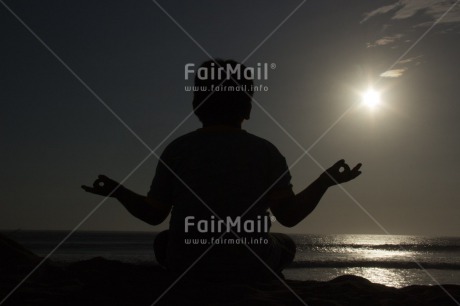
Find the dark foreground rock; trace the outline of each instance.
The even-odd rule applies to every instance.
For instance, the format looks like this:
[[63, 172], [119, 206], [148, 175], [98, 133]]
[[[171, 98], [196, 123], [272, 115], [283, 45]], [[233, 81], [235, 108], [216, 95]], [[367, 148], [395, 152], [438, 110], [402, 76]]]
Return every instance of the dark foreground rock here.
[[[373, 283], [363, 278], [351, 275], [342, 276], [328, 282], [284, 280], [285, 284], [275, 277], [262, 280], [246, 280], [242, 278], [231, 280], [224, 278], [207, 280], [199, 275], [186, 275], [177, 282], [177, 276], [169, 274], [160, 267], [153, 265], [137, 265], [108, 260], [101, 258], [67, 264], [46, 262], [39, 268], [0, 305], [4, 306], [9, 305], [137, 305], [172, 305], [305, 305], [363, 305], [459, 305], [460, 297], [460, 286], [449, 285], [439, 286], [411, 286], [399, 289]], [[0, 301], [2, 301], [40, 261], [39, 257], [4, 237], [0, 237]]]

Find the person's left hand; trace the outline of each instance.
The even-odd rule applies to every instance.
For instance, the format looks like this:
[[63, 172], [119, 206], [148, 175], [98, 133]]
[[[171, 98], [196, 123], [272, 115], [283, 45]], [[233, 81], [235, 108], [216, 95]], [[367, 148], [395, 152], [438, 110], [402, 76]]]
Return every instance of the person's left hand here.
[[116, 197], [115, 193], [122, 187], [119, 183], [111, 179], [104, 175], [99, 175], [98, 178], [94, 182], [92, 187], [83, 185], [81, 186], [85, 191], [99, 195], [103, 196], [107, 196]]
[[331, 186], [347, 182], [354, 179], [362, 173], [359, 170], [362, 165], [363, 164], [359, 163], [352, 169], [350, 169], [349, 165], [345, 163], [344, 159], [337, 162], [331, 167], [324, 172], [320, 177], [328, 186]]

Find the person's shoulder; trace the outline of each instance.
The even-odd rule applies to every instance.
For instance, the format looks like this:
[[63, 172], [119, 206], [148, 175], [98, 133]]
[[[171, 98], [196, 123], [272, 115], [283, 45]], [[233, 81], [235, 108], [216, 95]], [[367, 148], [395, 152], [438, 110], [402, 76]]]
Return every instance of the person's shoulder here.
[[269, 145], [274, 146], [271, 142], [266, 139], [248, 132], [245, 132], [243, 135], [249, 139], [255, 142], [257, 142], [261, 144], [271, 146]]
[[276, 146], [273, 143], [266, 139], [259, 136], [246, 132], [246, 136], [253, 142], [256, 143], [267, 150], [276, 153], [280, 153], [280, 152]]
[[180, 136], [179, 136], [170, 143], [169, 145], [175, 145], [180, 144], [184, 142], [186, 142], [196, 137], [197, 135], [197, 131], [192, 131]]
[[182, 147], [187, 146], [188, 143], [193, 140], [196, 136], [196, 131], [193, 131], [186, 134], [182, 135], [178, 137], [173, 140], [165, 147], [164, 152], [173, 151]]

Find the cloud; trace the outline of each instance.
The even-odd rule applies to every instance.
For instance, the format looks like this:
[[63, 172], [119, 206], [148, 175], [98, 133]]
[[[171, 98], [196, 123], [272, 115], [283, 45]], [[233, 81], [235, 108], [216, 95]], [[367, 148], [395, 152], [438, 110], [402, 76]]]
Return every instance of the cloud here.
[[[399, 61], [398, 64], [400, 65], [409, 63], [419, 59], [423, 57], [421, 56], [416, 56], [414, 57], [413, 57]], [[416, 64], [421, 62], [419, 61]]]
[[388, 70], [384, 72], [379, 76], [389, 78], [394, 78], [401, 77], [406, 70], [407, 72], [407, 68], [402, 68], [400, 69], [396, 69]]
[[[371, 12], [365, 14], [364, 19], [360, 22], [362, 23], [377, 15], [384, 14], [394, 10], [394, 13], [391, 19], [406, 19], [412, 17], [418, 12], [422, 12], [433, 19], [433, 21], [438, 19], [453, 5], [454, 1], [440, 0], [400, 0], [393, 4], [381, 7]], [[455, 23], [460, 22], [460, 6], [456, 5], [439, 23]]]
[[366, 21], [370, 18], [376, 15], [383, 14], [387, 13], [393, 10], [399, 6], [401, 5], [399, 4], [401, 3], [397, 2], [395, 4], [384, 6], [377, 9], [369, 13], [366, 13], [364, 19], [359, 23], [362, 23]]
[[393, 36], [386, 36], [377, 40], [373, 43], [368, 43], [367, 45], [368, 49], [369, 47], [373, 47], [382, 46], [394, 43], [403, 37], [403, 35], [401, 34], [397, 34]]

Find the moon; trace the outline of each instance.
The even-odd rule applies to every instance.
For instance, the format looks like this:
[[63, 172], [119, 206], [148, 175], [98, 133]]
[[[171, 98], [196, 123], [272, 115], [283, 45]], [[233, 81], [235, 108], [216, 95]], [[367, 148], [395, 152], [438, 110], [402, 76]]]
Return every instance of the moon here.
[[380, 103], [380, 96], [379, 92], [378, 92], [373, 89], [369, 89], [363, 93], [362, 96], [362, 104], [372, 109], [373, 109], [379, 105]]

